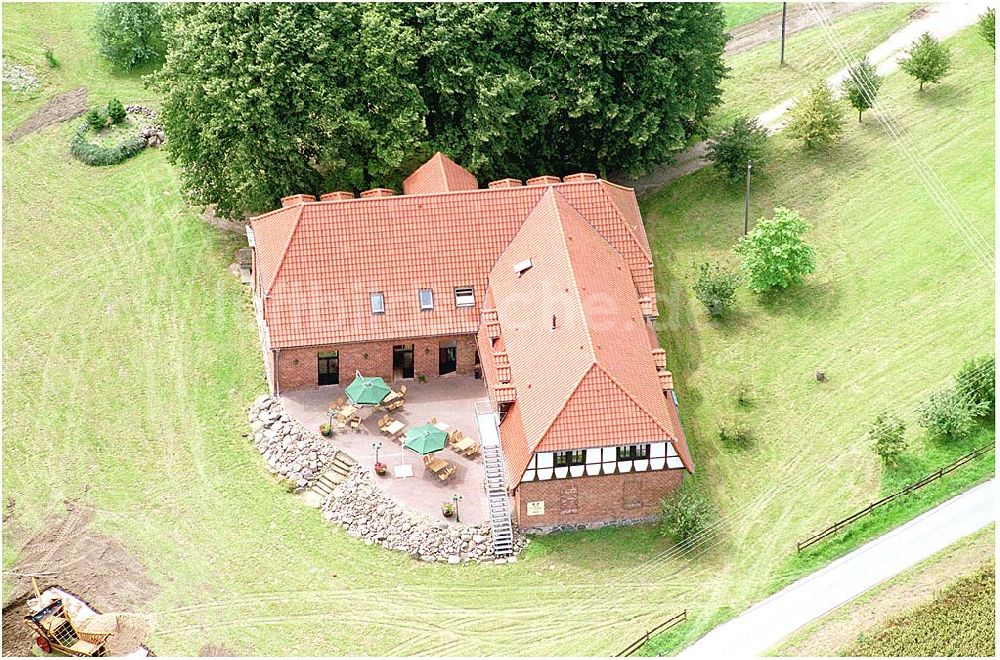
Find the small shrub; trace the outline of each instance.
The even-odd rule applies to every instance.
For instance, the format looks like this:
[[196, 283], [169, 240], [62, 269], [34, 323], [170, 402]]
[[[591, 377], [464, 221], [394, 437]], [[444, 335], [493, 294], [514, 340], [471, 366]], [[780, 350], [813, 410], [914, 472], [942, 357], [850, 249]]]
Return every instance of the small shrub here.
[[107, 124], [107, 117], [101, 109], [97, 108], [92, 108], [87, 113], [85, 117], [86, 124], [91, 128], [97, 131], [101, 130]]
[[51, 47], [46, 47], [44, 51], [44, 56], [49, 66], [54, 69], [60, 67], [60, 63], [58, 59], [55, 55]]
[[802, 236], [809, 228], [797, 211], [779, 207], [775, 209], [773, 219], [761, 219], [750, 233], [740, 239], [735, 251], [742, 257], [742, 268], [751, 289], [758, 294], [774, 289], [782, 289], [802, 283], [806, 275], [815, 271], [815, 249], [803, 241]]
[[974, 417], [989, 417], [995, 414], [995, 403], [996, 399], [995, 386], [995, 356], [986, 356], [966, 362], [956, 376], [956, 392], [965, 399]]
[[696, 536], [703, 535], [708, 536], [713, 527], [713, 523], [718, 519], [718, 514], [711, 502], [704, 496], [697, 492], [690, 489], [683, 489], [665, 497], [661, 502], [660, 527], [662, 534], [676, 542], [685, 545], [693, 545]]
[[137, 135], [132, 135], [125, 138], [119, 143], [111, 146], [106, 146], [92, 143], [89, 138], [89, 121], [82, 124], [71, 140], [70, 151], [75, 158], [89, 165], [96, 166], [107, 166], [119, 163], [139, 153], [145, 146], [145, 141]]
[[328, 423], [321, 423], [319, 428], [321, 436], [328, 437], [332, 436], [332, 426]]
[[967, 400], [953, 387], [948, 387], [933, 393], [917, 408], [918, 420], [919, 424], [934, 436], [943, 438], [956, 439], [965, 435], [969, 430], [973, 421], [973, 413]]
[[742, 181], [745, 175], [748, 162], [752, 163], [755, 173], [769, 160], [770, 152], [767, 129], [759, 124], [755, 118], [743, 116], [734, 120], [733, 124], [716, 138], [708, 142], [708, 155], [715, 167], [731, 182]]
[[872, 448], [885, 464], [894, 464], [907, 446], [904, 438], [905, 430], [905, 423], [897, 416], [884, 412], [876, 417], [868, 432], [869, 439], [872, 443]]
[[377, 475], [382, 476], [386, 475], [388, 471], [388, 467], [385, 463], [379, 462], [374, 463], [374, 471]]
[[919, 82], [919, 88], [922, 92], [924, 82], [939, 82], [950, 68], [950, 49], [926, 31], [922, 36], [915, 41], [907, 52], [907, 57], [900, 62], [900, 68]]
[[979, 19], [978, 24], [981, 34], [990, 46], [995, 49], [995, 10], [991, 6]]
[[748, 449], [754, 445], [754, 433], [750, 425], [744, 420], [737, 418], [727, 418], [720, 422], [718, 432], [719, 438], [723, 445], [731, 448], [742, 449]]
[[126, 111], [122, 103], [116, 98], [112, 98], [107, 105], [107, 115], [113, 125], [123, 122], [126, 117]]
[[455, 507], [453, 503], [447, 502], [442, 504], [442, 513], [444, 517], [448, 518], [452, 517], [455, 513]]
[[812, 88], [806, 97], [794, 104], [790, 111], [790, 119], [787, 125], [788, 134], [800, 140], [807, 149], [829, 145], [840, 135], [843, 127], [843, 116], [842, 107], [834, 97], [832, 91], [823, 81]]
[[713, 318], [721, 318], [731, 306], [740, 281], [739, 274], [719, 265], [712, 266], [707, 263], [702, 263], [699, 270], [699, 276], [694, 285], [694, 292], [696, 297], [705, 307], [709, 315]]

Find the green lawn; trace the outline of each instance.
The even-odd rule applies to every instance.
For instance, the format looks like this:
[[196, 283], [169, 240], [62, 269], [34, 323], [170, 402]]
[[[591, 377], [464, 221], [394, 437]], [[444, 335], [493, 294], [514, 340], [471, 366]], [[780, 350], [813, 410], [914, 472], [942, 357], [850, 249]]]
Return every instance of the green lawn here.
[[727, 2], [723, 4], [725, 16], [725, 28], [727, 31], [737, 27], [754, 21], [764, 16], [781, 10], [781, 2]]
[[[852, 443], [878, 406], [904, 410], [969, 356], [990, 350], [992, 331], [992, 283], [941, 221], [915, 179], [874, 124], [851, 125], [844, 145], [827, 154], [807, 157], [787, 145], [767, 185], [755, 184], [755, 215], [780, 202], [799, 208], [814, 224], [821, 269], [802, 290], [772, 307], [743, 298], [739, 320], [720, 327], [707, 323], [688, 298], [688, 283], [698, 261], [723, 255], [738, 234], [742, 201], [705, 171], [677, 182], [645, 206], [648, 230], [657, 257], [663, 331], [698, 472], [697, 484], [711, 494], [729, 521], [718, 543], [681, 556], [648, 527], [559, 535], [536, 540], [514, 566], [428, 566], [379, 548], [364, 546], [329, 527], [267, 475], [246, 437], [245, 407], [265, 387], [252, 312], [246, 293], [225, 269], [244, 240], [206, 225], [181, 200], [176, 175], [161, 151], [149, 150], [116, 167], [85, 167], [67, 155], [74, 123], [48, 127], [3, 149], [4, 498], [16, 498], [15, 527], [5, 525], [4, 567], [18, 559], [9, 549], [70, 497], [96, 508], [94, 525], [139, 558], [161, 590], [145, 610], [157, 616], [151, 647], [161, 655], [194, 654], [205, 644], [242, 654], [594, 655], [614, 653], [658, 622], [687, 607], [696, 622], [744, 608], [765, 594], [795, 540], [881, 491], [880, 472], [873, 454]], [[906, 130], [968, 215], [992, 242], [993, 193], [992, 58], [973, 33], [956, 41], [955, 75], [921, 95], [901, 77], [887, 82]], [[3, 96], [5, 128], [8, 132], [50, 97], [84, 84], [100, 102], [117, 95], [125, 104], [156, 98], [133, 77], [113, 76], [96, 58], [88, 27], [93, 6], [53, 4], [3, 5], [4, 57], [37, 66], [47, 86], [32, 100]], [[713, 436], [714, 417], [733, 406], [726, 393], [741, 373], [755, 382], [761, 397], [751, 414], [760, 431], [759, 447], [742, 455], [721, 451]], [[41, 50], [51, 42], [63, 67], [46, 71]], [[818, 386], [811, 374], [825, 368], [831, 381]]]
[[[958, 370], [965, 359], [993, 351], [993, 278], [950, 227], [903, 155], [871, 117], [863, 125], [849, 120], [843, 142], [826, 152], [808, 153], [780, 133], [774, 140], [779, 156], [752, 188], [751, 217], [758, 218], [780, 205], [798, 209], [814, 227], [807, 239], [817, 247], [818, 269], [805, 286], [767, 302], [742, 292], [733, 318], [711, 323], [689, 293], [699, 262], [733, 260], [731, 249], [742, 232], [743, 201], [740, 187], [730, 188], [710, 169], [684, 177], [645, 201], [645, 220], [654, 251], [659, 255], [657, 285], [662, 297], [661, 337], [678, 385], [682, 416], [699, 469], [696, 479], [727, 515], [729, 539], [743, 549], [740, 567], [721, 588], [748, 599], [793, 572], [789, 566], [775, 567], [794, 550], [794, 543], [921, 473], [946, 463], [991, 435], [950, 446], [926, 441], [912, 422], [915, 403]], [[972, 28], [951, 40], [956, 70], [940, 85], [919, 94], [913, 81], [901, 73], [887, 79], [883, 92], [906, 135], [989, 245], [994, 242], [993, 54]], [[911, 422], [912, 453], [906, 469], [883, 480], [882, 468], [862, 437], [870, 420], [882, 409], [898, 412]], [[723, 416], [745, 416], [758, 432], [757, 447], [747, 452], [727, 450], [717, 441], [717, 425]], [[720, 618], [712, 598], [681, 631], [663, 637], [651, 650], [672, 649], [696, 636]], [[740, 381], [751, 382], [758, 395], [749, 410], [739, 410], [732, 392]], [[992, 459], [962, 469], [993, 472]], [[930, 491], [942, 496], [955, 482], [947, 479]], [[815, 382], [816, 370], [825, 370], [829, 382]]]
[[[831, 48], [824, 27], [814, 27], [789, 35], [786, 40], [785, 65], [780, 66], [780, 43], [772, 42], [750, 51], [726, 58], [726, 64], [730, 69], [730, 75], [723, 83], [723, 102], [710, 120], [708, 133], [712, 133], [739, 115], [758, 115], [843, 68], [843, 64]], [[849, 57], [860, 57], [897, 30], [917, 5], [913, 4], [891, 4], [842, 17], [832, 22], [832, 35]]]

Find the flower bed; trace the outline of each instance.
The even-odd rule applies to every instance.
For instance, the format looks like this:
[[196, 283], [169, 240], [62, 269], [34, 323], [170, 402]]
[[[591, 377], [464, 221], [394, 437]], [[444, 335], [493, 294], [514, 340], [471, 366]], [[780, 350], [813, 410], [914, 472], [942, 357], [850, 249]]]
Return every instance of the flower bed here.
[[134, 156], [148, 146], [158, 146], [163, 143], [165, 137], [160, 126], [152, 124], [156, 117], [155, 112], [143, 106], [128, 106], [124, 121], [96, 131], [86, 120], [79, 126], [70, 143], [70, 153], [80, 161], [93, 166], [106, 166], [118, 164]]

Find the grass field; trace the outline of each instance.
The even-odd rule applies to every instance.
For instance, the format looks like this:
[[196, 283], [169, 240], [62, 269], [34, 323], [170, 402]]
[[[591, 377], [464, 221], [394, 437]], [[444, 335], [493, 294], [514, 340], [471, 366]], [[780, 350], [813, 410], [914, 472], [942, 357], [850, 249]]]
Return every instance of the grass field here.
[[764, 16], [781, 10], [781, 2], [728, 2], [724, 3], [725, 23], [725, 29], [730, 30], [734, 28], [754, 21]]
[[906, 615], [888, 621], [878, 629], [861, 635], [856, 643], [845, 651], [843, 655], [868, 657], [901, 656], [939, 657], [944, 656], [975, 657], [993, 657], [995, 653], [996, 623], [995, 564], [991, 562], [971, 576], [964, 578], [941, 593], [931, 602]]
[[[870, 638], [890, 620], [910, 612], [934, 600], [937, 595], [960, 579], [971, 575], [986, 565], [992, 565], [995, 551], [995, 525], [991, 525], [976, 533], [962, 539], [911, 568], [805, 626], [773, 649], [767, 654], [780, 657], [795, 656], [815, 656], [826, 657], [847, 654], [860, 635]], [[993, 620], [980, 620], [977, 625], [970, 625], [968, 631], [951, 629], [956, 638], [981, 637], [980, 630], [987, 623], [993, 628]], [[929, 648], [909, 649], [907, 655], [936, 655]]]
[[[657, 258], [665, 341], [698, 471], [697, 484], [711, 494], [728, 521], [718, 543], [681, 556], [648, 527], [551, 536], [533, 542], [517, 564], [501, 567], [425, 565], [345, 537], [270, 479], [246, 437], [245, 405], [265, 387], [249, 298], [226, 269], [244, 240], [206, 225], [181, 200], [176, 174], [155, 149], [108, 170], [85, 167], [68, 157], [72, 124], [49, 127], [4, 148], [4, 395], [3, 496], [17, 502], [5, 532], [4, 567], [17, 563], [16, 543], [72, 497], [96, 508], [95, 526], [140, 559], [161, 592], [147, 607], [157, 622], [149, 645], [161, 655], [194, 654], [207, 644], [238, 654], [410, 654], [477, 655], [613, 654], [649, 627], [687, 607], [696, 623], [743, 609], [763, 594], [798, 538], [865, 501], [883, 487], [876, 457], [854, 441], [878, 406], [904, 411], [968, 357], [988, 351], [992, 341], [992, 279], [957, 241], [877, 126], [851, 126], [842, 147], [809, 157], [789, 147], [773, 168], [768, 184], [755, 187], [755, 216], [779, 202], [799, 208], [814, 225], [820, 269], [805, 288], [770, 306], [744, 298], [738, 319], [720, 326], [706, 322], [687, 295], [695, 264], [726, 252], [739, 232], [741, 200], [705, 172], [681, 179], [645, 206], [648, 230]], [[901, 122], [967, 215], [992, 242], [993, 192], [993, 69], [989, 51], [972, 32], [956, 41], [955, 74], [922, 95], [898, 76], [886, 83]], [[156, 99], [134, 77], [112, 76], [93, 54], [89, 5], [4, 5], [4, 56], [44, 72], [46, 87], [32, 100], [4, 96], [3, 115], [8, 132], [53, 95], [84, 84], [100, 102], [115, 94], [125, 103]], [[715, 416], [734, 407], [727, 393], [741, 374], [752, 379], [761, 395], [751, 413], [761, 433], [757, 448], [744, 454], [725, 453], [714, 439]], [[63, 67], [46, 71], [41, 48], [51, 40]], [[811, 378], [816, 368], [825, 368], [831, 381], [819, 386]]]
[[[785, 66], [780, 66], [780, 45], [776, 42], [763, 45], [756, 49], [726, 58], [726, 64], [730, 69], [730, 75], [723, 83], [723, 102], [710, 120], [708, 132], [712, 133], [742, 114], [755, 116], [838, 71], [843, 65], [829, 46], [824, 27], [813, 27], [788, 36], [786, 40]], [[893, 4], [859, 12], [833, 20], [831, 30], [833, 36], [850, 57], [860, 57], [897, 30], [918, 4]]]

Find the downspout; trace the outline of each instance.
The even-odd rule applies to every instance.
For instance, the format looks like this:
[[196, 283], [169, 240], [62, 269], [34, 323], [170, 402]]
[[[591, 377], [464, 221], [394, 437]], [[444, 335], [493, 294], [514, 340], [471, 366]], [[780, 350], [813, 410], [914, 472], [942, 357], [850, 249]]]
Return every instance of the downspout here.
[[272, 349], [273, 359], [273, 364], [274, 396], [280, 396], [279, 373], [279, 366], [280, 348]]

